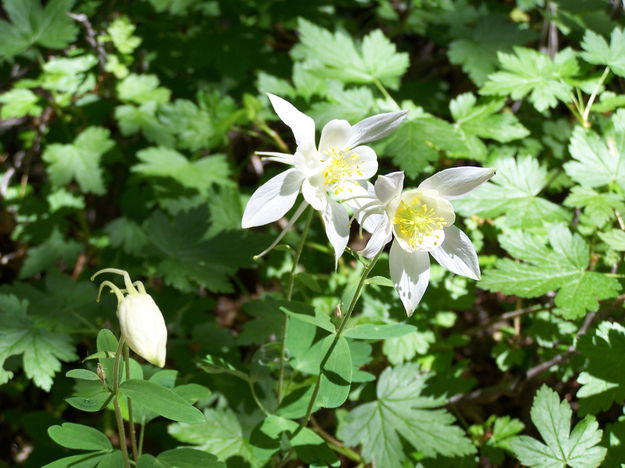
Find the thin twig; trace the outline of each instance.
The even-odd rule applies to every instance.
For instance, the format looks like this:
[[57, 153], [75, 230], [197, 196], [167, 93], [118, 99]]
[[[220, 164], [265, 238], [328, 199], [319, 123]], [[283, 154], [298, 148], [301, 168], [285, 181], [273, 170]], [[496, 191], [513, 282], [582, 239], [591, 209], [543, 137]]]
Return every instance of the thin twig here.
[[67, 13], [71, 18], [83, 25], [86, 31], [86, 39], [93, 49], [95, 50], [101, 72], [104, 74], [107, 60], [107, 54], [103, 46], [98, 42], [96, 33], [86, 14]]

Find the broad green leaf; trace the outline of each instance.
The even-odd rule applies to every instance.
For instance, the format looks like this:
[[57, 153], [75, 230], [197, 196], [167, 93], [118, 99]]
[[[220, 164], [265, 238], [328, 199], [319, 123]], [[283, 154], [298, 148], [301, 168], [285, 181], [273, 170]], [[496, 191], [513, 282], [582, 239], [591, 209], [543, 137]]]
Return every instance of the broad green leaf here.
[[158, 104], [152, 100], [138, 106], [127, 104], [116, 107], [115, 111], [115, 115], [122, 134], [126, 136], [137, 134], [140, 130], [148, 141], [167, 147], [173, 147], [175, 139], [170, 127], [160, 121], [156, 115]]
[[612, 125], [603, 137], [591, 130], [586, 130], [581, 127], [576, 128], [571, 139], [569, 150], [575, 161], [567, 162], [564, 166], [566, 173], [583, 187], [594, 187], [607, 185], [614, 181], [625, 188], [625, 110], [619, 110], [612, 116]]
[[100, 166], [100, 158], [114, 146], [114, 142], [110, 137], [109, 130], [99, 127], [89, 127], [78, 135], [72, 144], [51, 144], [46, 147], [42, 157], [48, 164], [48, 170], [52, 184], [56, 187], [68, 184], [73, 179], [77, 181], [82, 191], [95, 193], [101, 195], [105, 193], [105, 189]]
[[62, 458], [43, 466], [42, 468], [92, 468], [97, 466], [99, 462], [103, 460], [108, 454], [108, 452], [91, 452], [89, 453], [85, 453], [78, 455], [74, 455]]
[[522, 30], [516, 25], [507, 21], [500, 15], [493, 14], [482, 16], [474, 26], [467, 28], [465, 33], [461, 33], [458, 38], [450, 43], [447, 53], [452, 63], [461, 65], [463, 69], [470, 77], [476, 85], [481, 86], [485, 83], [488, 76], [496, 70], [498, 52], [510, 52], [513, 45], [522, 45], [535, 38], [535, 33], [528, 29]]
[[600, 238], [612, 249], [618, 251], [625, 251], [625, 231], [613, 229], [604, 233], [602, 232], [598, 233]]
[[67, 14], [74, 4], [76, 0], [50, 0], [43, 9], [40, 0], [4, 0], [3, 4], [11, 23], [0, 19], [0, 57], [10, 57], [19, 53], [34, 44], [53, 49], [63, 49], [76, 38], [78, 28]]
[[397, 88], [401, 77], [408, 67], [408, 54], [397, 52], [395, 45], [390, 42], [380, 30], [376, 30], [365, 36], [361, 44], [355, 44], [351, 37], [341, 31], [333, 33], [300, 18], [298, 22], [298, 28], [300, 35], [300, 42], [293, 52], [295, 57], [307, 59], [312, 67], [331, 78], [337, 79], [346, 83], [372, 83], [378, 80], [385, 85], [393, 89]]
[[15, 118], [20, 118], [27, 115], [36, 117], [40, 115], [43, 109], [38, 103], [39, 99], [37, 95], [28, 89], [16, 88], [6, 92], [0, 95], [0, 102], [2, 105], [0, 112], [0, 118], [4, 119]]
[[599, 300], [616, 297], [621, 288], [617, 280], [600, 273], [587, 271], [590, 261], [588, 244], [577, 234], [573, 235], [564, 225], [556, 224], [551, 226], [548, 235], [550, 246], [546, 245], [546, 240], [541, 237], [515, 230], [502, 234], [499, 238], [501, 246], [522, 263], [508, 259], [497, 259], [493, 268], [486, 271], [480, 284], [483, 289], [517, 295], [523, 297], [538, 297], [552, 290], [558, 290], [554, 303], [561, 309], [557, 311], [567, 318], [577, 318], [582, 316], [588, 311], [595, 311], [599, 306]]
[[136, 27], [126, 16], [120, 16], [113, 21], [111, 25], [107, 28], [107, 32], [118, 51], [123, 54], [130, 54], [141, 44], [141, 38], [132, 35], [135, 31]]
[[186, 187], [193, 188], [204, 194], [213, 184], [222, 185], [227, 185], [231, 183], [229, 179], [230, 171], [224, 155], [212, 155], [192, 162], [175, 150], [162, 147], [153, 147], [138, 151], [137, 156], [141, 162], [130, 169], [147, 177], [170, 177]]
[[104, 229], [108, 235], [111, 245], [116, 248], [119, 248], [126, 253], [135, 255], [143, 250], [149, 243], [148, 237], [141, 227], [133, 221], [123, 217], [120, 217], [108, 224]]
[[466, 437], [461, 429], [453, 424], [454, 418], [447, 411], [440, 409], [432, 409], [444, 403], [444, 399], [422, 395], [428, 381], [428, 377], [420, 373], [418, 365], [408, 364], [403, 366], [388, 368], [381, 374], [377, 384], [377, 397], [375, 401], [358, 406], [348, 414], [339, 429], [338, 436], [350, 447], [361, 445], [363, 460], [376, 466], [388, 468], [402, 467], [407, 458], [403, 448], [403, 440], [427, 457], [465, 455], [475, 453], [475, 448]]
[[574, 186], [569, 195], [564, 201], [565, 206], [584, 208], [583, 212], [594, 226], [601, 227], [607, 222], [615, 217], [614, 210], [625, 211], [625, 204], [621, 196], [615, 193], [600, 193], [588, 187], [578, 186]]
[[7, 357], [23, 354], [23, 366], [26, 376], [34, 381], [35, 385], [47, 391], [51, 388], [54, 376], [61, 368], [61, 361], [70, 361], [78, 358], [68, 335], [54, 332], [43, 327], [29, 317], [27, 313], [28, 302], [19, 300], [16, 296], [8, 295], [0, 295], [0, 385], [9, 381], [13, 376], [13, 372], [2, 368]]
[[66, 422], [61, 425], [55, 425], [48, 428], [48, 433], [51, 439], [60, 445], [71, 449], [86, 450], [108, 450], [112, 449], [112, 445], [107, 436], [95, 428], [88, 426]]
[[572, 412], [567, 400], [561, 401], [556, 392], [543, 385], [536, 394], [531, 411], [531, 418], [545, 443], [528, 436], [520, 436], [510, 441], [510, 447], [521, 463], [532, 468], [594, 468], [599, 467], [606, 454], [606, 449], [597, 445], [601, 440], [602, 434], [594, 417], [588, 416], [577, 424], [571, 433], [571, 422]]
[[157, 252], [161, 261], [157, 267], [158, 272], [164, 276], [166, 283], [185, 291], [195, 290], [193, 284], [199, 284], [213, 291], [227, 292], [232, 290], [228, 277], [236, 272], [239, 268], [252, 265], [252, 256], [261, 251], [265, 238], [241, 231], [224, 231], [206, 240], [205, 235], [208, 230], [209, 215], [204, 206], [196, 209], [181, 213], [172, 219], [157, 210], [147, 221], [144, 228]]
[[191, 405], [183, 398], [171, 390], [150, 381], [131, 379], [123, 382], [120, 386], [121, 393], [162, 416], [175, 421], [186, 422], [192, 424], [204, 423], [204, 415], [196, 408]]
[[342, 86], [330, 86], [325, 98], [329, 101], [314, 103], [311, 107], [310, 114], [315, 120], [319, 126], [324, 125], [331, 120], [338, 117], [353, 122], [359, 121], [371, 114], [374, 104], [374, 99], [371, 90], [365, 87], [361, 87], [344, 90]]
[[556, 106], [559, 100], [563, 102], [569, 102], [572, 88], [567, 80], [574, 77], [578, 73], [579, 69], [574, 52], [568, 48], [558, 52], [553, 60], [548, 55], [531, 49], [520, 47], [514, 47], [514, 54], [498, 52], [498, 58], [503, 70], [490, 75], [485, 85], [481, 88], [480, 93], [486, 95], [492, 95], [509, 96], [513, 99], [521, 99], [529, 94], [529, 99], [536, 109], [541, 112]]
[[454, 201], [454, 205], [458, 212], [466, 216], [492, 217], [506, 215], [505, 224], [510, 227], [521, 228], [540, 227], [547, 223], [563, 221], [567, 222], [570, 218], [570, 214], [565, 209], [539, 196], [546, 185], [548, 180], [548, 171], [540, 165], [536, 159], [528, 156], [515, 159], [510, 157], [500, 158], [494, 162], [497, 172], [491, 181], [486, 183], [463, 199]]
[[426, 354], [429, 348], [436, 340], [434, 333], [429, 329], [424, 331], [415, 331], [402, 336], [386, 339], [383, 344], [383, 352], [391, 364], [396, 365], [412, 360], [418, 354]]
[[278, 305], [281, 311], [293, 318], [300, 321], [305, 322], [332, 333], [336, 332], [336, 328], [327, 314], [304, 303], [294, 302], [280, 302]]
[[131, 74], [117, 85], [117, 90], [120, 100], [132, 102], [140, 105], [149, 102], [153, 102], [161, 104], [169, 101], [170, 95], [170, 91], [163, 87], [159, 87], [159, 81], [157, 76], [147, 74], [141, 75]]
[[586, 30], [581, 45], [583, 51], [580, 56], [589, 63], [609, 66], [614, 73], [620, 76], [625, 76], [625, 30], [616, 28], [611, 32], [610, 44], [600, 35], [590, 30]]
[[322, 438], [310, 429], [304, 428], [294, 436], [292, 436], [298, 429], [298, 423], [277, 415], [269, 415], [252, 430], [250, 441], [254, 458], [262, 463], [267, 461], [280, 450], [283, 436], [288, 438], [288, 442], [295, 452], [299, 461], [306, 463], [310, 466], [338, 466], [338, 459]]
[[591, 413], [595, 414], [608, 409], [615, 403], [622, 404], [625, 400], [625, 371], [621, 364], [621, 357], [625, 349], [625, 328], [618, 323], [602, 322], [594, 333], [589, 333], [580, 337], [576, 346], [578, 350], [588, 361], [584, 369], [578, 377], [578, 382], [582, 385], [577, 394], [580, 399], [580, 413], [584, 415]]
[[223, 468], [227, 467], [224, 463], [219, 461], [214, 455], [195, 449], [187, 447], [181, 447], [165, 451], [159, 454], [157, 458], [158, 462], [166, 468], [196, 468], [200, 467], [205, 468]]
[[51, 268], [56, 268], [58, 262], [62, 261], [67, 266], [71, 266], [74, 262], [83, 248], [82, 244], [72, 239], [64, 239], [62, 234], [55, 228], [49, 238], [39, 245], [28, 250], [28, 255], [22, 266], [20, 273], [20, 278], [27, 278], [35, 274]]
[[370, 323], [362, 324], [346, 329], [342, 335], [348, 338], [370, 340], [381, 340], [404, 336], [412, 333], [416, 331], [416, 327], [406, 324], [401, 323], [391, 324], [380, 324], [378, 325]]
[[222, 462], [233, 456], [240, 456], [251, 462], [251, 456], [249, 442], [243, 435], [241, 426], [234, 412], [229, 409], [206, 409], [205, 414], [205, 421], [201, 424], [191, 424], [177, 423], [168, 425], [168, 431], [177, 441], [193, 445], [194, 448], [213, 454]]
[[98, 376], [95, 372], [85, 369], [72, 369], [66, 373], [66, 377], [82, 380], [96, 381], [100, 380]]

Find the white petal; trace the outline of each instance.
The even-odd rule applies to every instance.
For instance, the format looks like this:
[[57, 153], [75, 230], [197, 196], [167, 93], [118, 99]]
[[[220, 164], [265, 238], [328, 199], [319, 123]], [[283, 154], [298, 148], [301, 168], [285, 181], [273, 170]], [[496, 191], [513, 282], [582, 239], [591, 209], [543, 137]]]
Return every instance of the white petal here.
[[319, 182], [320, 175], [305, 179], [302, 184], [302, 193], [306, 201], [317, 211], [322, 211], [325, 209], [328, 197], [325, 188], [318, 184], [323, 184], [323, 181]]
[[372, 258], [380, 252], [392, 238], [392, 225], [386, 216], [383, 221], [379, 223], [366, 246], [360, 253], [367, 258]]
[[377, 173], [378, 167], [377, 155], [373, 149], [367, 146], [359, 146], [349, 151], [348, 156], [350, 157], [354, 155], [359, 156], [352, 161], [357, 165], [359, 173], [355, 174], [353, 179], [364, 180], [371, 178]]
[[256, 190], [248, 202], [242, 220], [242, 227], [247, 228], [264, 225], [276, 221], [286, 214], [295, 202], [303, 179], [297, 170], [292, 168], [285, 171], [272, 178]]
[[319, 143], [319, 152], [323, 154], [329, 147], [333, 147], [339, 150], [345, 148], [352, 133], [351, 126], [346, 120], [332, 120], [323, 127]]
[[400, 125], [407, 113], [407, 111], [394, 112], [379, 114], [369, 117], [359, 122], [352, 127], [352, 132], [351, 137], [346, 146], [352, 147], [383, 138]]
[[322, 213], [322, 217], [328, 239], [334, 248], [335, 254], [335, 262], [338, 262], [338, 260], [346, 248], [349, 238], [349, 218], [345, 207], [329, 198], [325, 209]]
[[466, 234], [455, 226], [449, 226], [444, 229], [445, 233], [445, 239], [442, 245], [430, 252], [440, 265], [444, 267], [453, 273], [471, 278], [476, 280], [480, 280], [480, 271], [477, 254], [470, 240]]
[[403, 250], [397, 241], [394, 241], [391, 247], [389, 258], [390, 275], [408, 316], [412, 315], [424, 294], [429, 282], [430, 271], [429, 264], [429, 255], [424, 252], [416, 252], [410, 253]]
[[294, 155], [285, 153], [275, 152], [266, 152], [256, 151], [255, 154], [263, 157], [263, 161], [272, 161], [281, 163], [289, 165], [294, 165]]
[[421, 190], [436, 190], [441, 197], [448, 199], [456, 199], [464, 196], [480, 186], [483, 183], [489, 180], [495, 173], [495, 169], [469, 166], [446, 169], [435, 174], [422, 182], [418, 188]]
[[305, 143], [314, 143], [315, 137], [315, 125], [313, 119], [295, 108], [291, 103], [281, 98], [270, 93], [266, 93], [276, 113], [285, 124], [290, 127], [292, 131], [298, 146]]
[[405, 172], [399, 171], [384, 175], [379, 175], [375, 183], [375, 193], [378, 199], [383, 203], [387, 203], [394, 198], [400, 196], [403, 189], [404, 173]]

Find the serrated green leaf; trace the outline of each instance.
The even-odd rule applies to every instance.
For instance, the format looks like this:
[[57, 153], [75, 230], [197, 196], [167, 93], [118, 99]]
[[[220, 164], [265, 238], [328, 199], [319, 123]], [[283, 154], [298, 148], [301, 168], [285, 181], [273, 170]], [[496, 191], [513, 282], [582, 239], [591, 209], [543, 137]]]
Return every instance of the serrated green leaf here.
[[113, 43], [119, 52], [123, 54], [130, 54], [141, 44], [141, 38], [132, 35], [137, 27], [125, 16], [120, 16], [114, 20], [112, 24], [106, 29]]
[[597, 192], [591, 188], [579, 186], [574, 186], [569, 195], [564, 201], [564, 206], [581, 207], [585, 208], [583, 212], [595, 226], [600, 227], [604, 225], [607, 221], [615, 217], [614, 210], [625, 211], [625, 204], [620, 195], [613, 193], [601, 193]]
[[52, 385], [52, 378], [61, 368], [61, 361], [70, 361], [78, 358], [68, 335], [50, 331], [39, 325], [28, 316], [27, 312], [28, 302], [18, 300], [17, 296], [0, 295], [0, 385], [9, 381], [13, 376], [13, 372], [1, 368], [9, 356], [22, 354], [24, 370], [28, 378], [33, 380], [36, 386], [48, 391]]
[[147, 140], [158, 144], [162, 146], [171, 147], [174, 145], [175, 139], [170, 128], [159, 120], [156, 114], [158, 103], [151, 101], [138, 106], [129, 104], [116, 107], [115, 111], [115, 115], [122, 134], [126, 136], [135, 134], [141, 131]]
[[602, 232], [598, 233], [600, 238], [612, 249], [618, 251], [625, 251], [625, 232], [621, 230], [614, 229], [607, 232]]
[[20, 273], [20, 278], [27, 278], [35, 274], [56, 266], [58, 262], [62, 261], [67, 266], [71, 266], [83, 249], [82, 244], [72, 239], [65, 239], [58, 229], [55, 229], [47, 240], [36, 247], [33, 247], [28, 250], [28, 255], [22, 266]]
[[594, 187], [607, 185], [614, 181], [625, 188], [625, 110], [620, 109], [612, 117], [612, 125], [603, 137], [591, 130], [586, 130], [581, 127], [576, 128], [571, 139], [569, 150], [575, 161], [567, 162], [564, 166], [566, 173], [583, 187]]
[[480, 93], [486, 95], [510, 96], [514, 99], [521, 99], [529, 94], [529, 99], [536, 109], [541, 112], [556, 106], [559, 100], [565, 102], [569, 101], [572, 87], [566, 80], [575, 76], [579, 70], [574, 52], [568, 48], [558, 52], [553, 60], [544, 53], [521, 47], [514, 47], [514, 54], [498, 53], [499, 61], [503, 70], [490, 75], [485, 85], [481, 88]]
[[594, 468], [599, 467], [606, 454], [606, 449], [597, 445], [601, 440], [602, 434], [594, 417], [588, 416], [577, 424], [570, 433], [572, 412], [568, 402], [560, 400], [556, 392], [543, 385], [536, 394], [531, 411], [531, 418], [545, 443], [528, 436], [521, 436], [514, 439], [510, 442], [510, 448], [521, 462], [531, 468], [564, 468], [568, 466], [575, 468]]
[[482, 16], [474, 27], [467, 28], [467, 33], [450, 43], [447, 53], [452, 63], [462, 65], [463, 70], [467, 73], [476, 85], [481, 86], [485, 83], [488, 76], [496, 70], [498, 52], [510, 52], [513, 45], [522, 45], [533, 39], [535, 35], [530, 29], [522, 30], [518, 26], [506, 21], [502, 15], [491, 14]]
[[300, 17], [298, 21], [298, 28], [300, 35], [300, 41], [293, 53], [296, 57], [306, 59], [311, 67], [333, 79], [337, 79], [346, 83], [371, 83], [376, 80], [393, 89], [397, 88], [401, 77], [408, 67], [408, 54], [397, 52], [395, 45], [390, 42], [379, 29], [370, 33], [365, 37], [360, 45], [355, 44], [351, 37], [341, 31], [333, 33], [316, 25]]
[[371, 114], [374, 103], [372, 91], [365, 87], [359, 87], [346, 90], [341, 86], [334, 86], [330, 86], [326, 94], [327, 102], [322, 102], [314, 103], [311, 107], [310, 114], [319, 126], [323, 126], [331, 120], [339, 116], [343, 119], [348, 120], [352, 122], [361, 120]]
[[144, 249], [149, 243], [147, 235], [139, 225], [133, 221], [123, 217], [116, 219], [107, 225], [104, 229], [108, 235], [112, 246], [120, 249], [129, 254], [136, 254]]
[[162, 104], [170, 100], [170, 91], [163, 87], [159, 87], [159, 81], [158, 76], [146, 74], [143, 75], [131, 74], [117, 85], [117, 90], [120, 100], [132, 102], [139, 105], [151, 102]]
[[109, 130], [99, 127], [89, 127], [78, 135], [73, 144], [51, 144], [46, 147], [42, 157], [48, 164], [48, 171], [52, 182], [55, 187], [64, 185], [75, 179], [83, 192], [90, 192], [102, 195], [105, 191], [100, 161], [103, 155], [114, 146], [114, 142], [110, 137]]
[[461, 200], [454, 201], [454, 205], [457, 211], [466, 216], [478, 215], [484, 217], [492, 217], [505, 215], [505, 225], [515, 228], [521, 227], [525, 228], [542, 226], [546, 223], [563, 221], [567, 222], [570, 218], [570, 214], [561, 207], [538, 196], [547, 184], [548, 178], [548, 171], [539, 164], [537, 160], [529, 156], [516, 159], [509, 157], [499, 159], [494, 162], [497, 172], [492, 181], [485, 184]]
[[426, 354], [431, 344], [435, 342], [436, 338], [434, 334], [430, 329], [423, 331], [417, 331], [398, 337], [386, 339], [383, 345], [383, 352], [391, 364], [395, 365], [402, 364], [411, 360], [418, 354]]
[[160, 177], [170, 177], [187, 187], [195, 189], [204, 194], [213, 184], [220, 185], [227, 185], [232, 183], [229, 179], [230, 171], [224, 155], [213, 155], [194, 161], [190, 161], [175, 150], [162, 147], [153, 147], [138, 151], [137, 156], [141, 162], [130, 169], [145, 176]]
[[578, 234], [573, 235], [564, 225], [556, 224], [550, 228], [548, 236], [551, 247], [546, 246], [546, 239], [520, 231], [512, 231], [502, 234], [499, 238], [501, 246], [513, 256], [523, 261], [523, 263], [507, 259], [497, 259], [493, 268], [486, 271], [480, 284], [483, 289], [526, 297], [538, 297], [551, 290], [558, 290], [555, 300], [556, 305], [562, 309], [558, 312], [569, 318], [577, 318], [582, 316], [588, 311], [595, 311], [599, 306], [598, 300], [615, 297], [621, 288], [617, 280], [600, 273], [587, 271], [590, 259], [588, 246]]
[[625, 350], [625, 329], [619, 323], [602, 322], [596, 330], [579, 338], [576, 347], [581, 354], [587, 359], [587, 364], [577, 379], [581, 386], [577, 394], [580, 399], [580, 411], [581, 415], [607, 410], [615, 403], [622, 404], [625, 399], [625, 373], [620, 363], [620, 357]]
[[349, 446], [361, 445], [364, 460], [377, 466], [388, 468], [402, 467], [406, 456], [403, 450], [401, 437], [426, 457], [465, 455], [475, 453], [475, 448], [465, 436], [462, 430], [453, 424], [454, 418], [447, 411], [433, 408], [442, 404], [445, 400], [422, 395], [429, 378], [419, 372], [418, 366], [410, 364], [393, 368], [387, 368], [380, 376], [377, 386], [377, 400], [357, 407], [348, 414], [337, 435]]
[[609, 66], [614, 73], [620, 76], [625, 76], [625, 30], [616, 28], [611, 32], [610, 44], [600, 35], [590, 30], [586, 30], [581, 45], [583, 51], [581, 55], [583, 59], [592, 64], [599, 64]]
[[32, 116], [39, 116], [43, 110], [42, 107], [37, 104], [39, 100], [38, 96], [28, 89], [16, 88], [4, 93], [0, 97], [0, 103], [3, 104], [0, 113], [0, 118], [5, 119], [14, 118], [18, 118], [29, 115]]
[[248, 440], [243, 435], [243, 431], [235, 413], [229, 409], [206, 409], [205, 414], [205, 422], [198, 424], [175, 423], [168, 426], [168, 433], [178, 441], [189, 444], [195, 448], [215, 455], [220, 461], [224, 461], [233, 456], [240, 456], [251, 462], [251, 454]]

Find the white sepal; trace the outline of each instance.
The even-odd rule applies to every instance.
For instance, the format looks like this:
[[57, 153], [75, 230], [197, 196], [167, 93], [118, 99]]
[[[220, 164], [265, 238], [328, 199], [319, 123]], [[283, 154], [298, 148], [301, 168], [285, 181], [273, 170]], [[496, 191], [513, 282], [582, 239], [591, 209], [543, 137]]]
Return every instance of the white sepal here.
[[344, 206], [332, 199], [328, 198], [325, 208], [322, 212], [322, 218], [327, 236], [329, 241], [333, 247], [335, 254], [335, 263], [337, 264], [340, 257], [343, 253], [347, 245], [349, 238], [349, 216]]
[[495, 169], [470, 166], [461, 167], [446, 169], [436, 173], [422, 182], [417, 189], [422, 190], [436, 190], [439, 196], [448, 199], [454, 199], [461, 198], [477, 188], [482, 184], [490, 179], [495, 173]]
[[314, 143], [315, 137], [315, 125], [312, 118], [296, 109], [292, 104], [280, 97], [267, 93], [267, 95], [276, 113], [285, 124], [290, 127], [292, 131], [298, 146], [305, 143]]
[[400, 125], [406, 116], [407, 111], [394, 112], [378, 114], [367, 118], [359, 122], [352, 127], [351, 139], [347, 142], [347, 146], [352, 148], [365, 143], [380, 139], [388, 135]]
[[395, 239], [391, 247], [389, 257], [390, 275], [408, 316], [411, 316], [422, 298], [429, 283], [430, 270], [429, 253], [418, 251], [410, 253], [404, 250]]
[[255, 191], [248, 202], [243, 215], [242, 222], [242, 227], [247, 228], [264, 225], [276, 221], [286, 214], [294, 204], [300, 189], [302, 182], [302, 175], [293, 167], [273, 177]]
[[480, 280], [480, 271], [477, 253], [471, 241], [466, 234], [455, 226], [444, 227], [445, 235], [445, 239], [441, 246], [434, 249], [430, 252], [439, 264], [453, 273], [471, 278], [476, 280]]

